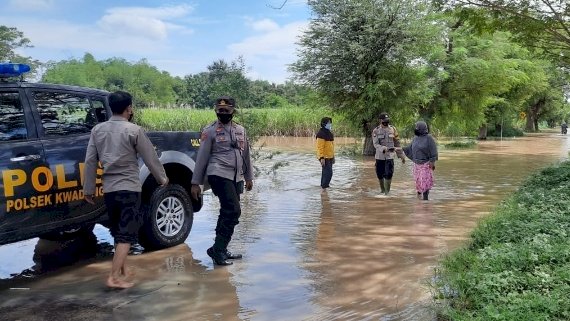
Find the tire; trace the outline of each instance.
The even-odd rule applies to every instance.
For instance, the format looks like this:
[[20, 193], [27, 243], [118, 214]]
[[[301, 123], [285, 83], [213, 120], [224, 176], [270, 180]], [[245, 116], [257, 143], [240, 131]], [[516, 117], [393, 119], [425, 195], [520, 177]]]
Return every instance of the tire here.
[[95, 224], [90, 224], [74, 229], [65, 230], [61, 231], [51, 232], [38, 236], [41, 239], [52, 241], [66, 241], [74, 239], [88, 235], [93, 233], [94, 228]]
[[159, 187], [154, 190], [148, 203], [143, 203], [141, 210], [144, 221], [139, 233], [139, 244], [148, 250], [156, 250], [171, 247], [183, 243], [187, 238], [191, 230], [193, 222], [193, 212], [190, 198], [186, 190], [181, 186], [177, 184], [170, 184], [165, 187]]

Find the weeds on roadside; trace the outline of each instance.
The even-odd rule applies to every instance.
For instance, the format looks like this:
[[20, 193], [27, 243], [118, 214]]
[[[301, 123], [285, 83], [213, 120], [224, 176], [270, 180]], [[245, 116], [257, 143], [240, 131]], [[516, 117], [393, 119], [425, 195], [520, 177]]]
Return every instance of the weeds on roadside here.
[[[440, 320], [561, 320], [570, 320], [570, 237], [570, 161], [545, 169], [529, 178], [511, 197], [500, 204], [493, 214], [482, 220], [472, 233], [466, 245], [446, 256], [441, 262], [438, 275], [433, 279], [432, 288], [436, 290], [434, 297], [440, 306], [439, 311]], [[449, 296], [450, 291], [457, 295]]]
[[465, 141], [455, 141], [450, 143], [444, 144], [444, 147], [448, 149], [463, 149], [472, 148], [476, 146], [477, 146], [477, 142], [473, 140], [469, 140]]

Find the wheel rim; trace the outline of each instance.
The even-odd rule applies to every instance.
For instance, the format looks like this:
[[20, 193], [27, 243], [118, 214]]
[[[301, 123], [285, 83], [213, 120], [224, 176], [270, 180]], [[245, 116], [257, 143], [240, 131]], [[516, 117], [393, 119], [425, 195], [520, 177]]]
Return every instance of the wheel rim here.
[[177, 235], [182, 229], [185, 219], [185, 211], [182, 203], [177, 197], [169, 196], [161, 201], [157, 209], [157, 226], [160, 233], [164, 235], [169, 237]]

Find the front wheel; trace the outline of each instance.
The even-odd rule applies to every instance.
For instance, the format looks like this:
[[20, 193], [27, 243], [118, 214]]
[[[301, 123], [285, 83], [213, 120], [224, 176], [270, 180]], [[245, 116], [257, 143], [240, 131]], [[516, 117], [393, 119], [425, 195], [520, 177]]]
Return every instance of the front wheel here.
[[139, 243], [146, 249], [161, 249], [177, 245], [183, 243], [189, 235], [193, 222], [193, 211], [189, 196], [186, 190], [181, 186], [177, 184], [169, 184], [169, 185], [155, 189], [151, 196], [149, 202], [144, 202], [141, 210], [144, 218], [144, 222], [139, 234]]

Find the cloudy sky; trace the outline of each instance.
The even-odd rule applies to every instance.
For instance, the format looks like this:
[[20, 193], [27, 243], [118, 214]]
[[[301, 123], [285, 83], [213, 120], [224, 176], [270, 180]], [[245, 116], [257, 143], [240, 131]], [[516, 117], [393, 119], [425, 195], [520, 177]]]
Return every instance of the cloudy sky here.
[[249, 69], [247, 77], [281, 83], [288, 79], [287, 65], [296, 60], [296, 39], [307, 25], [310, 13], [305, 0], [290, 0], [279, 10], [284, 0], [174, 0], [170, 1], [154, 0], [0, 0], [0, 24], [21, 30], [34, 46], [20, 52], [43, 62], [77, 58], [82, 58], [85, 52], [93, 54], [97, 60], [119, 57], [135, 62], [145, 58], [150, 64], [175, 76], [182, 76], [203, 71], [214, 61], [221, 59], [231, 62], [239, 56], [243, 57]]

